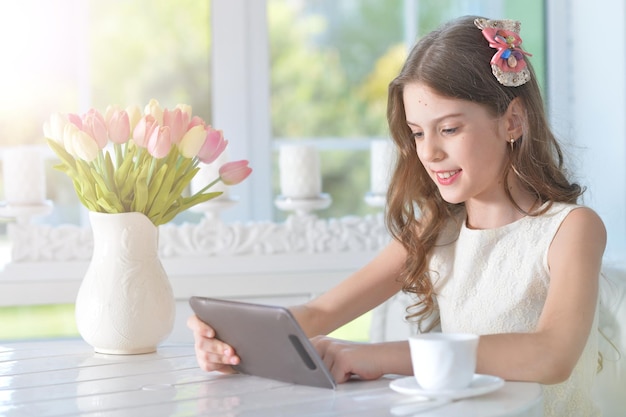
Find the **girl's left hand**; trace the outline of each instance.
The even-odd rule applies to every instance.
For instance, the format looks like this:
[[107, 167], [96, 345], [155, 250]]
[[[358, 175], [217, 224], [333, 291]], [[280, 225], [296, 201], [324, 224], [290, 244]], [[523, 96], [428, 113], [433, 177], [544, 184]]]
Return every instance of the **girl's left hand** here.
[[382, 352], [376, 352], [380, 345], [365, 343], [352, 342], [321, 336], [316, 336], [310, 340], [319, 353], [327, 367], [337, 383], [347, 382], [353, 375], [366, 380], [379, 379], [384, 373], [381, 366]]

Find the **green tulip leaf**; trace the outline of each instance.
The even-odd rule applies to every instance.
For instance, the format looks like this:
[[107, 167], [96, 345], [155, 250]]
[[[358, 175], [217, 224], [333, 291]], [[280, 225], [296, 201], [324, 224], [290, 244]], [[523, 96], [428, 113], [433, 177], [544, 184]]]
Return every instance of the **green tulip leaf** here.
[[163, 204], [165, 204], [163, 195], [167, 195], [167, 188], [170, 187], [168, 177], [169, 171], [167, 165], [162, 165], [158, 171], [153, 177], [149, 187], [150, 188], [148, 200], [148, 216], [151, 217], [156, 216], [161, 212]]
[[134, 198], [132, 207], [132, 211], [136, 211], [138, 212], [145, 213], [146, 208], [148, 201], [148, 196], [149, 194], [147, 181], [149, 168], [147, 165], [141, 168], [136, 181], [134, 184]]
[[47, 143], [51, 148], [57, 155], [63, 164], [71, 170], [69, 171], [75, 171], [75, 160], [60, 144], [53, 140], [47, 138]]

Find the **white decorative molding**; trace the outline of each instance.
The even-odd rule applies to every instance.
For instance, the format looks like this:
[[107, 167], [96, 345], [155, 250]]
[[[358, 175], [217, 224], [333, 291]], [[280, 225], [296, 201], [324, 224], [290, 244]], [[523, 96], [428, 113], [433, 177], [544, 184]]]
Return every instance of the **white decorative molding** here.
[[[186, 301], [191, 295], [208, 294], [217, 297], [245, 299], [263, 299], [269, 302], [289, 304], [306, 300], [332, 287], [366, 263], [389, 242], [382, 214], [361, 217], [352, 216], [336, 219], [320, 219], [313, 215], [291, 215], [284, 223], [264, 222], [226, 224], [211, 216], [206, 217], [198, 223], [170, 224], [159, 227], [159, 251], [175, 295], [183, 311], [177, 314], [181, 321], [185, 316]], [[93, 246], [91, 228], [70, 225], [48, 226], [22, 222], [8, 224], [8, 234], [12, 242], [12, 260], [0, 270], [0, 306], [69, 303], [73, 302], [91, 259]]]
[[[379, 250], [389, 241], [382, 214], [361, 217], [353, 216], [336, 219], [320, 219], [313, 215], [301, 216], [290, 216], [284, 223], [264, 222], [226, 224], [214, 218], [205, 218], [196, 224], [186, 223], [180, 225], [170, 224], [161, 226], [159, 230], [159, 248], [162, 259], [233, 255], [313, 254], [373, 251]], [[93, 246], [91, 228], [70, 225], [50, 226], [26, 223], [9, 224], [8, 234], [13, 246], [11, 263], [90, 260]]]

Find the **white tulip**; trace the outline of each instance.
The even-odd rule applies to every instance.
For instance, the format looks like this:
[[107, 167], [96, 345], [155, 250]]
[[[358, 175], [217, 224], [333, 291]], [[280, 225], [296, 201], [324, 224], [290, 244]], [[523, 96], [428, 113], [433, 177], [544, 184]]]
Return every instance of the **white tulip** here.
[[51, 139], [58, 143], [64, 145], [63, 138], [65, 126], [68, 124], [68, 120], [66, 116], [60, 113], [55, 113], [51, 115], [49, 120], [45, 122], [43, 128], [44, 134], [46, 138]]

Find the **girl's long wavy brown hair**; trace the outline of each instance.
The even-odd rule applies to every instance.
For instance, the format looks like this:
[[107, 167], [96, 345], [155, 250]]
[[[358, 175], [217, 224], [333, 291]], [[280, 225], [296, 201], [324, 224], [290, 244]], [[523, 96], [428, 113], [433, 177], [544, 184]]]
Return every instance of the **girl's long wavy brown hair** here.
[[526, 112], [523, 116], [523, 135], [510, 150], [510, 163], [504, 173], [503, 186], [511, 202], [521, 210], [510, 194], [507, 179], [512, 169], [522, 185], [542, 203], [550, 203], [528, 215], [539, 215], [548, 210], [552, 202], [575, 203], [583, 192], [579, 185], [568, 180], [563, 164], [563, 153], [547, 122], [540, 90], [532, 67], [527, 60], [532, 79], [525, 84], [516, 88], [501, 85], [492, 73], [490, 61], [496, 50], [490, 47], [480, 31], [474, 24], [475, 16], [466, 16], [450, 22], [422, 38], [411, 51], [400, 73], [389, 85], [387, 117], [391, 135], [398, 151], [398, 159], [387, 194], [388, 202], [386, 222], [392, 236], [404, 246], [408, 255], [400, 278], [404, 291], [417, 295], [417, 303], [407, 310], [409, 318], [416, 319], [419, 324], [436, 310], [433, 287], [430, 276], [434, 271], [429, 271], [429, 256], [436, 243], [444, 225], [463, 208], [463, 204], [454, 205], [446, 202], [418, 159], [411, 131], [407, 125], [403, 100], [403, 87], [409, 83], [422, 83], [443, 96], [481, 104], [495, 117], [502, 116], [513, 99], [518, 98]]

